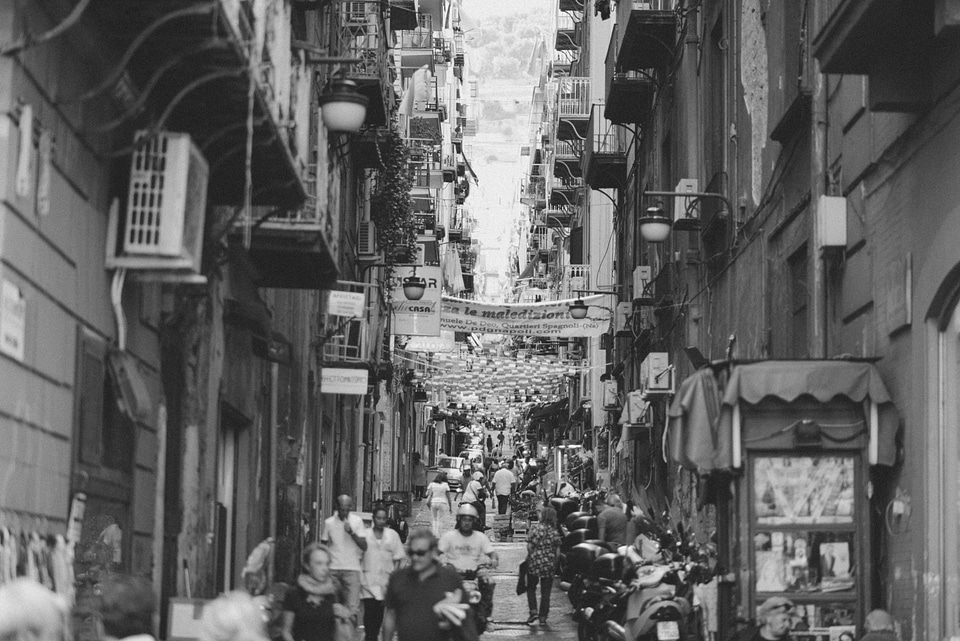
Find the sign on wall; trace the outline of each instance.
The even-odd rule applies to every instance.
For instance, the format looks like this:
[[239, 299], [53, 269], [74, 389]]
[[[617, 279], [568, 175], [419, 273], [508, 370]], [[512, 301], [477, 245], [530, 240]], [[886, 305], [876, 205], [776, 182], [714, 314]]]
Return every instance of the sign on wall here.
[[361, 293], [331, 290], [328, 299], [327, 314], [350, 318], [364, 318], [365, 294]]
[[365, 369], [345, 368], [332, 368], [324, 367], [321, 371], [321, 393], [330, 394], [363, 395], [367, 394], [369, 372]]
[[[392, 296], [394, 319], [392, 331], [396, 334], [415, 336], [440, 336], [440, 311], [442, 275], [440, 266], [415, 267], [411, 266], [395, 266], [394, 271], [394, 283]], [[415, 301], [408, 301], [403, 292], [402, 282], [404, 278], [415, 275], [424, 278], [428, 284], [421, 300]]]
[[22, 362], [24, 358], [26, 303], [22, 290], [15, 284], [4, 278], [0, 292], [0, 350], [5, 354]]

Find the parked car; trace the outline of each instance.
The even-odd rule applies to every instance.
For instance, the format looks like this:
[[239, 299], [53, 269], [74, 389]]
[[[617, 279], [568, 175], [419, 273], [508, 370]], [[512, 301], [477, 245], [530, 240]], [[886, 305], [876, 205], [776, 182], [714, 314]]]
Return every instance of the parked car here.
[[457, 490], [462, 486], [463, 471], [466, 466], [469, 470], [469, 465], [466, 458], [460, 457], [442, 457], [438, 459], [437, 465], [430, 468], [431, 471], [435, 473], [443, 471], [447, 476], [447, 482], [451, 489]]

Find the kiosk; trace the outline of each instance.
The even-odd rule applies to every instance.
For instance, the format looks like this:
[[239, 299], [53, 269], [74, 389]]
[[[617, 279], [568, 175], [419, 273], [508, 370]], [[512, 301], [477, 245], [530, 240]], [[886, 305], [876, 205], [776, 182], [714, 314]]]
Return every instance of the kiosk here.
[[731, 612], [753, 620], [757, 606], [771, 596], [785, 596], [795, 603], [798, 620], [792, 634], [795, 639], [836, 641], [848, 633], [859, 639], [864, 616], [873, 606], [878, 587], [871, 551], [875, 539], [871, 504], [883, 475], [872, 472], [897, 463], [898, 414], [872, 362], [846, 360], [737, 362], [705, 367], [682, 382], [668, 412], [668, 452], [673, 461], [701, 475], [704, 499], [716, 504], [719, 561], [732, 571], [720, 592], [720, 639], [735, 632]]

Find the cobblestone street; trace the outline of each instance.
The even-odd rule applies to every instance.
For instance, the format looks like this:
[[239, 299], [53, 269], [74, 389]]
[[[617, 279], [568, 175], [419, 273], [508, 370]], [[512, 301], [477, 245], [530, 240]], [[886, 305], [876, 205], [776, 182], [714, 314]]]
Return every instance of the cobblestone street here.
[[[482, 638], [492, 641], [498, 638], [534, 638], [544, 641], [550, 640], [565, 641], [576, 639], [577, 635], [576, 625], [570, 615], [571, 609], [566, 594], [560, 590], [555, 582], [551, 600], [551, 608], [547, 626], [528, 626], [525, 622], [528, 616], [526, 595], [516, 595], [517, 568], [526, 555], [526, 545], [522, 542], [497, 542], [491, 530], [487, 531], [501, 562], [495, 575], [497, 586], [494, 596], [494, 607], [490, 627]], [[421, 526], [430, 527], [430, 515], [425, 505], [415, 501], [411, 526], [417, 527]], [[496, 509], [490, 507], [488, 500], [487, 525], [491, 528]], [[445, 531], [453, 528], [453, 515], [445, 522]]]

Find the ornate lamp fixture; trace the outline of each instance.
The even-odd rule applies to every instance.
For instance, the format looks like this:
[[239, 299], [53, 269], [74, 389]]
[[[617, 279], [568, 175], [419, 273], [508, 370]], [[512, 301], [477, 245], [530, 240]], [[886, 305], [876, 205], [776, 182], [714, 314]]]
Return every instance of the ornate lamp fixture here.
[[323, 122], [329, 131], [341, 133], [355, 133], [359, 131], [365, 121], [369, 99], [359, 92], [357, 83], [342, 76], [335, 76], [331, 80], [323, 94], [319, 98]]
[[671, 221], [665, 214], [662, 205], [658, 203], [655, 205], [647, 208], [645, 215], [638, 218], [638, 222], [641, 234], [646, 241], [653, 243], [659, 243], [665, 241], [671, 230]]

